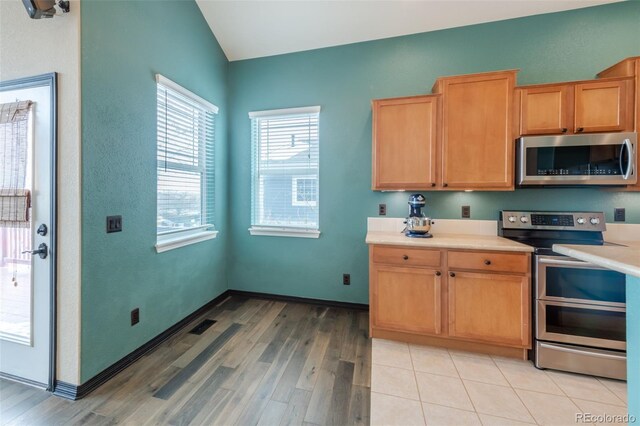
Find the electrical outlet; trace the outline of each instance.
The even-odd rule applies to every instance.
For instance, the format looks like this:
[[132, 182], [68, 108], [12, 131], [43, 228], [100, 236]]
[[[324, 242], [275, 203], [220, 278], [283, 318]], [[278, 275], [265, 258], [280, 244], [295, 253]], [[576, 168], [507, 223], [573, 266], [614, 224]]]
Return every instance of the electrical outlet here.
[[464, 218], [469, 218], [471, 217], [471, 213], [470, 206], [462, 206], [461, 209], [461, 217]]
[[614, 221], [619, 222], [623, 222], [626, 220], [625, 217], [625, 208], [615, 208], [614, 211]]
[[350, 274], [343, 274], [343, 285], [350, 285]]
[[122, 216], [118, 215], [116, 216], [107, 216], [106, 221], [106, 233], [121, 232], [122, 230]]
[[140, 319], [139, 308], [136, 308], [131, 311], [131, 326], [133, 326], [139, 323]]
[[386, 214], [386, 204], [379, 204], [379, 210], [378, 214], [381, 216], [387, 215]]

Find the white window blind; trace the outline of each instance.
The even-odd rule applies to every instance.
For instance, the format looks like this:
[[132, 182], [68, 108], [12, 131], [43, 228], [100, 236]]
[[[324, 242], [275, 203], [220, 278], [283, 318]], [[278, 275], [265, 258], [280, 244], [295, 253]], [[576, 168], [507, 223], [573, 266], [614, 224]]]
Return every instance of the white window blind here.
[[157, 75], [157, 231], [158, 237], [181, 232], [191, 232], [196, 229], [214, 228], [214, 152], [215, 116], [218, 108], [162, 76]]
[[307, 107], [281, 110], [250, 112], [252, 131], [252, 230], [262, 229], [304, 231], [317, 231], [319, 227], [319, 115], [320, 107]]
[[0, 227], [13, 228], [30, 228], [31, 224], [29, 216], [31, 204], [31, 191], [27, 189], [31, 187], [30, 164], [29, 160], [33, 134], [31, 130], [30, 119], [32, 108], [31, 100], [0, 104]]

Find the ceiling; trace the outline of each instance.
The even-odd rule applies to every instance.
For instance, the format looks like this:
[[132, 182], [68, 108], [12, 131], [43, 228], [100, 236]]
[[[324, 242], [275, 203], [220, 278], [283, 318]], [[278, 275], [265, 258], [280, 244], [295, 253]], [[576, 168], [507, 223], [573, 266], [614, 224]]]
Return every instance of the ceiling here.
[[620, 0], [413, 0], [384, 0], [380, 1], [364, 0], [287, 0], [283, 1], [261, 0], [196, 0], [204, 16], [229, 60], [233, 61], [281, 54], [444, 29], [513, 18], [568, 10], [615, 2]]

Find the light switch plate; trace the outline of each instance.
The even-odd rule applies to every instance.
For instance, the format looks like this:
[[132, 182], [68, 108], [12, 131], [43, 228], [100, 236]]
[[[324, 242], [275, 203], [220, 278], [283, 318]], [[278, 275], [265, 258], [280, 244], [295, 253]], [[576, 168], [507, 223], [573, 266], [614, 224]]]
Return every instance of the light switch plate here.
[[118, 215], [116, 216], [107, 216], [106, 221], [106, 233], [121, 232], [122, 230], [122, 216]]

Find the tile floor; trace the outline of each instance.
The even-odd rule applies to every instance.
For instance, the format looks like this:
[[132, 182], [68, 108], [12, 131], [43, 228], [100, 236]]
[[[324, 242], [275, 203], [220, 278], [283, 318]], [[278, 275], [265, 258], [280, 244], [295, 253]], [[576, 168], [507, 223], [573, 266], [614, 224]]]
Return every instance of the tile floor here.
[[588, 413], [597, 416], [624, 416], [626, 412], [626, 382], [545, 370], [537, 370], [531, 362], [423, 346], [419, 346], [373, 338], [372, 355], [371, 399], [371, 425], [509, 425], [524, 424], [561, 425], [592, 424], [592, 421], [579, 420], [578, 416]]

